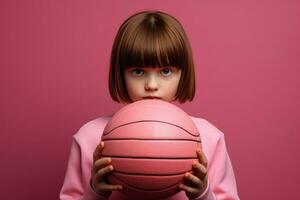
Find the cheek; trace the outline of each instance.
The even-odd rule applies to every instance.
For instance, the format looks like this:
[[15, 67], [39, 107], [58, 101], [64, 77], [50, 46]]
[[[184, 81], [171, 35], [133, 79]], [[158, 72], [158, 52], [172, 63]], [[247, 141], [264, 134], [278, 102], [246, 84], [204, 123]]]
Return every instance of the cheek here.
[[177, 78], [173, 80], [172, 84], [169, 85], [173, 85], [170, 87], [170, 95], [175, 96], [176, 92], [177, 92], [180, 80], [180, 75], [179, 77], [175, 77]]
[[175, 90], [175, 94], [177, 90], [179, 85], [180, 80], [180, 76], [178, 77], [177, 77], [174, 79], [172, 84], [173, 88], [172, 87], [174, 93]]
[[141, 90], [140, 85], [141, 87], [141, 83], [138, 81], [130, 79], [126, 79], [128, 80], [125, 80], [127, 91], [131, 98], [136, 98], [134, 97], [139, 96], [139, 94]]
[[178, 86], [178, 84], [176, 85], [177, 84], [173, 85], [172, 90], [171, 88], [170, 93], [172, 93], [173, 96], [176, 94]]
[[173, 80], [169, 82], [165, 83], [164, 94], [169, 98], [174, 97], [177, 91], [178, 85], [179, 85], [179, 81], [176, 79]]
[[125, 84], [128, 91], [133, 87], [131, 86], [134, 86], [133, 80], [130, 76], [130, 74], [129, 76], [126, 72], [124, 77], [125, 81]]
[[126, 86], [128, 93], [132, 93], [134, 90], [135, 85], [131, 80], [127, 80], [126, 82]]

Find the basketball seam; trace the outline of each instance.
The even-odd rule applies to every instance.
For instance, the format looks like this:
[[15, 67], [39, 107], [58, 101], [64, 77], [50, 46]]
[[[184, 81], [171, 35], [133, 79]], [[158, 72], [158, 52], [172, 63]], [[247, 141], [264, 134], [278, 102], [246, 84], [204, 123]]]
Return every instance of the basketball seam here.
[[123, 158], [138, 159], [168, 159], [172, 160], [185, 159], [195, 159], [198, 157], [183, 157], [177, 158], [161, 157], [140, 157], [142, 156], [138, 157], [126, 156], [127, 155], [121, 156], [114, 156], [103, 154], [102, 153], [102, 158], [104, 155], [104, 157], [108, 156], [106, 157], [117, 158]]
[[153, 191], [157, 192], [168, 189], [169, 188], [171, 188], [181, 183], [183, 181], [181, 180], [179, 181], [174, 184], [170, 185], [169, 186], [158, 189], [147, 189], [133, 186], [124, 181], [116, 176], [112, 174], [110, 175], [113, 176], [120, 181], [130, 187], [136, 189], [134, 190], [145, 191], [151, 191], [155, 192]]
[[114, 173], [119, 174], [131, 175], [142, 176], [156, 176], [160, 177], [165, 176], [172, 176], [179, 175], [183, 174], [187, 172], [191, 172], [191, 170], [187, 171], [183, 171], [175, 173], [163, 174], [155, 174], [153, 173], [149, 174], [151, 173], [147, 174], [143, 173], [144, 174], [137, 173], [121, 172], [123, 171], [114, 170]]
[[143, 139], [137, 138], [115, 138], [105, 139], [105, 138], [101, 141], [109, 141], [124, 140], [140, 141], [157, 141], [155, 140], [164, 141], [189, 141], [198, 143], [202, 143], [201, 140], [185, 139], [165, 139], [161, 138], [155, 139], [141, 138]]
[[194, 137], [199, 137], [199, 133], [198, 132], [194, 134], [197, 134], [195, 135], [191, 133], [185, 129], [175, 124], [167, 122], [156, 120], [141, 120], [139, 121], [135, 121], [123, 124], [116, 127], [112, 129], [106, 133], [103, 133], [104, 137], [105, 136], [111, 133], [112, 131], [121, 127], [124, 126], [135, 123], [144, 122], [156, 122], [163, 123], [175, 126], [183, 130], [189, 134]]

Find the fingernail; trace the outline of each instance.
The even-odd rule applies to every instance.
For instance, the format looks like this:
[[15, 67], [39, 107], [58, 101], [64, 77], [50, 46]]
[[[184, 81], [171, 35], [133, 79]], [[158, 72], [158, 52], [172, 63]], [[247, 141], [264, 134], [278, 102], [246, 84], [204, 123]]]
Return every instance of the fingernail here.
[[102, 148], [104, 147], [104, 143], [103, 140], [100, 144]]
[[112, 172], [113, 170], [113, 166], [111, 164], [109, 167]]

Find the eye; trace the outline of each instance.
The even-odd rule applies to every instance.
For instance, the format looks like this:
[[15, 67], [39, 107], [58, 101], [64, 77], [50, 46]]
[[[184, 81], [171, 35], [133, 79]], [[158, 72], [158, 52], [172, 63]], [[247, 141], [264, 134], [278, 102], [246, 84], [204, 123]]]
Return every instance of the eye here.
[[132, 69], [130, 72], [131, 74], [136, 76], [140, 76], [144, 74], [144, 71], [141, 69]]
[[172, 69], [168, 68], [165, 68], [161, 70], [160, 73], [160, 74], [164, 76], [168, 76], [172, 74]]

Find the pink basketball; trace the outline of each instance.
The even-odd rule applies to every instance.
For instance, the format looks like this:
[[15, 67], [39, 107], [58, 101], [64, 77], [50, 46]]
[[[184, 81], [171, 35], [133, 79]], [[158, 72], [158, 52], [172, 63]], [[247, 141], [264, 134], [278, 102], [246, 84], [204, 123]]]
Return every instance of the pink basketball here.
[[179, 191], [178, 185], [182, 183], [185, 172], [192, 171], [192, 164], [197, 158], [196, 149], [198, 144], [201, 147], [200, 135], [196, 126], [188, 115], [184, 111], [172, 104], [161, 100], [142, 100], [127, 105], [118, 111], [111, 119], [106, 126], [103, 133], [102, 140], [105, 144], [102, 154], [103, 157], [111, 157], [114, 168], [114, 172], [107, 177], [110, 183], [123, 185], [123, 192], [130, 197], [137, 199], [155, 199], [164, 198], [173, 195]]

